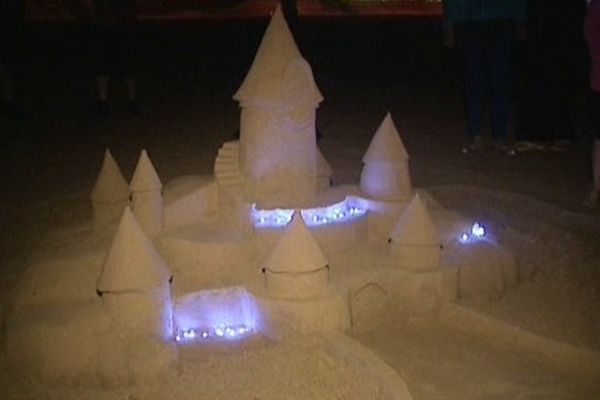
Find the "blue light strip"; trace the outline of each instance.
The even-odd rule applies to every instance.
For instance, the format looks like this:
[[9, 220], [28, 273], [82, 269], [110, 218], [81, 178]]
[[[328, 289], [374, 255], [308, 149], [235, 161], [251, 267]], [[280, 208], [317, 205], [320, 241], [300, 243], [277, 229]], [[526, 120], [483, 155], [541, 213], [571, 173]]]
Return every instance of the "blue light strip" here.
[[174, 338], [176, 342], [208, 341], [211, 340], [238, 340], [254, 334], [254, 329], [245, 325], [228, 326], [220, 325], [208, 329], [190, 328], [180, 331]]
[[[366, 214], [367, 210], [354, 205], [347, 198], [341, 202], [332, 205], [316, 208], [302, 209], [301, 214], [307, 226], [320, 226], [337, 223], [345, 222], [356, 219]], [[251, 215], [255, 227], [260, 228], [277, 228], [286, 226], [291, 220], [294, 213], [294, 209], [279, 209], [259, 210], [254, 204]]]

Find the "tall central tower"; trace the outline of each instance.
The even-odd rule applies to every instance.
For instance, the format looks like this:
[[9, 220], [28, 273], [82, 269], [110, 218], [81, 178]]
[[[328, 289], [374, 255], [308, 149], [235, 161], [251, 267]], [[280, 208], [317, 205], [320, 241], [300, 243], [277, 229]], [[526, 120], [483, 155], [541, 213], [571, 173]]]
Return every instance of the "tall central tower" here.
[[314, 199], [317, 191], [316, 109], [323, 98], [315, 83], [310, 65], [302, 56], [284, 18], [280, 7], [278, 6], [263, 37], [252, 65], [244, 81], [234, 97], [241, 106], [240, 137], [240, 166], [247, 185], [247, 198], [262, 208], [284, 207], [295, 208], [311, 203]]

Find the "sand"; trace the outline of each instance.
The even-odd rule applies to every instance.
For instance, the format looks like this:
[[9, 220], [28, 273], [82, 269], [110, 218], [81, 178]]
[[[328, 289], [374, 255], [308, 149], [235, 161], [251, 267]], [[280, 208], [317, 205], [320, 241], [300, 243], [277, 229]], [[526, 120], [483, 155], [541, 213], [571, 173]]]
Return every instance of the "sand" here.
[[[516, 257], [520, 284], [498, 302], [477, 306], [477, 310], [550, 338], [600, 351], [600, 214], [579, 207], [589, 185], [589, 133], [581, 122], [578, 142], [565, 153], [528, 153], [509, 158], [489, 150], [468, 157], [459, 152], [463, 136], [460, 92], [451, 57], [438, 47], [437, 25], [384, 23], [377, 26], [350, 22], [308, 24], [300, 41], [325, 100], [318, 111], [318, 129], [325, 134], [319, 145], [332, 168], [334, 183], [358, 183], [362, 158], [371, 138], [385, 114], [391, 110], [409, 155], [413, 185], [427, 189], [445, 206], [482, 221]], [[180, 175], [210, 173], [220, 143], [232, 139], [239, 123], [239, 111], [231, 96], [245, 74], [265, 23], [253, 23], [145, 28], [139, 87], [144, 113], [140, 119], [127, 116], [122, 80], [114, 88], [111, 115], [106, 119], [91, 118], [87, 110], [90, 63], [86, 51], [86, 32], [70, 26], [53, 32], [37, 27], [24, 70], [24, 98], [31, 117], [25, 122], [2, 121], [2, 198], [0, 252], [0, 308], [5, 314], [11, 290], [23, 272], [22, 267], [48, 232], [58, 226], [76, 225], [92, 217], [88, 201], [106, 146], [110, 148], [129, 180], [142, 147], [148, 151], [163, 183]], [[595, 399], [600, 393], [593, 378], [569, 378], [569, 371], [553, 369], [552, 360], [533, 362], [516, 350], [496, 348], [487, 341], [440, 330], [424, 322], [404, 323], [393, 316], [380, 329], [357, 338], [403, 376], [416, 399], [515, 398]], [[320, 374], [306, 373], [296, 386], [284, 386], [279, 394], [269, 383], [270, 372], [282, 369], [266, 361], [274, 354], [297, 360], [299, 370], [306, 372], [323, 359], [319, 349], [308, 352], [289, 343], [269, 346], [259, 343], [248, 358], [236, 352], [206, 357], [196, 371], [214, 378], [205, 381], [206, 398], [242, 398], [243, 386], [235, 377], [249, 380], [249, 399], [278, 398], [289, 388], [291, 397], [325, 379], [318, 392], [300, 398], [368, 398], [369, 386], [362, 387], [366, 396], [336, 395], [352, 381], [352, 372], [335, 374], [327, 369]], [[0, 396], [7, 399], [44, 398], [153, 398], [147, 393], [117, 392], [112, 393], [46, 387], [20, 382], [5, 371], [0, 376]], [[198, 381], [184, 375], [174, 398], [187, 398]], [[81, 37], [67, 44], [63, 39], [76, 33]], [[227, 383], [238, 382], [228, 391], [220, 390]], [[265, 367], [248, 375], [248, 370], [259, 365]], [[283, 370], [282, 381], [291, 379]]]

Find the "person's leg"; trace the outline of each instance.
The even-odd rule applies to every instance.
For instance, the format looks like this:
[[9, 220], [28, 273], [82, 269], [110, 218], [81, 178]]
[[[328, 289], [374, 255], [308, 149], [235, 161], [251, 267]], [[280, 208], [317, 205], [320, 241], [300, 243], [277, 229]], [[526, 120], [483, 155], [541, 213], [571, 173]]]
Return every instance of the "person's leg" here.
[[97, 105], [97, 112], [102, 115], [107, 115], [109, 112], [108, 100], [109, 96], [110, 74], [113, 67], [113, 59], [110, 47], [110, 32], [106, 29], [102, 27], [97, 27], [94, 33], [94, 52], [96, 80], [95, 78], [96, 88], [95, 86]]
[[600, 194], [600, 92], [593, 92], [591, 96], [591, 105], [590, 109], [591, 113], [591, 121], [594, 131], [594, 141], [592, 159], [592, 173], [593, 181], [592, 188], [584, 203], [587, 207], [595, 207], [598, 205], [598, 201]]
[[481, 146], [484, 89], [485, 65], [485, 39], [480, 25], [473, 23], [464, 23], [457, 26], [460, 46], [463, 54], [463, 62], [465, 101], [467, 132], [472, 142], [471, 147], [473, 149]]
[[490, 28], [490, 33], [492, 37], [490, 41], [489, 52], [491, 84], [491, 108], [492, 134], [494, 141], [500, 144], [506, 144], [508, 136], [508, 123], [511, 106], [511, 98], [512, 76], [514, 44], [514, 27], [512, 23], [506, 22], [496, 22]]
[[138, 116], [141, 112], [137, 100], [137, 90], [136, 77], [138, 48], [137, 31], [137, 24], [130, 22], [117, 28], [117, 35], [120, 39], [118, 45], [118, 68], [120, 73], [124, 76], [127, 92], [128, 105], [130, 114]]

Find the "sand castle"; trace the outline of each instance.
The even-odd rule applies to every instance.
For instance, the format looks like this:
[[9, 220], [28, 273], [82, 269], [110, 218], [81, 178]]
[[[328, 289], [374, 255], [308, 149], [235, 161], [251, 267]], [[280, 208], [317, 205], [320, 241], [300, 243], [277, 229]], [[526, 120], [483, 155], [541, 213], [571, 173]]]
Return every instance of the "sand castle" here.
[[[208, 341], [232, 340], [257, 334], [283, 341], [291, 335], [322, 333], [343, 334], [370, 328], [369, 316], [389, 307], [411, 315], [431, 312], [462, 294], [485, 296], [485, 291], [477, 290], [478, 280], [468, 280], [468, 268], [480, 267], [495, 271], [493, 284], [504, 289], [515, 283], [513, 258], [483, 232], [471, 233], [472, 222], [442, 208], [426, 193], [412, 187], [409, 171], [409, 157], [391, 115], [387, 113], [366, 152], [359, 185], [331, 186], [332, 171], [316, 143], [316, 109], [323, 98], [315, 83], [309, 63], [303, 58], [278, 7], [271, 19], [248, 75], [234, 97], [241, 107], [240, 140], [224, 143], [215, 160], [213, 177], [180, 177], [163, 186], [148, 154], [143, 150], [129, 186], [108, 149], [92, 196], [93, 224], [71, 233], [71, 248], [55, 260], [34, 261], [16, 291], [12, 312], [7, 322], [8, 356], [13, 366], [43, 381], [68, 383], [76, 370], [78, 382], [105, 387], [133, 385], [177, 372], [178, 349]], [[48, 283], [43, 277], [48, 268], [62, 278]], [[473, 253], [468, 246], [480, 241], [487, 243]], [[60, 327], [49, 322], [55, 317], [62, 321]], [[74, 345], [80, 350], [65, 357]]]

